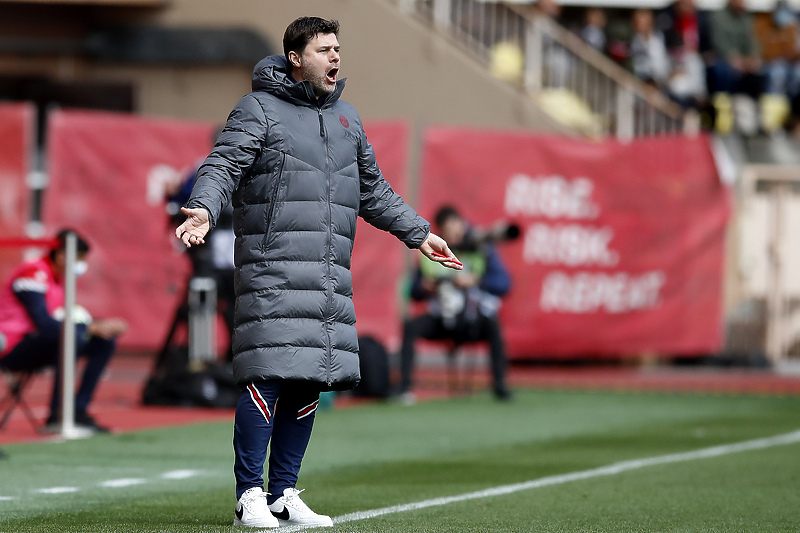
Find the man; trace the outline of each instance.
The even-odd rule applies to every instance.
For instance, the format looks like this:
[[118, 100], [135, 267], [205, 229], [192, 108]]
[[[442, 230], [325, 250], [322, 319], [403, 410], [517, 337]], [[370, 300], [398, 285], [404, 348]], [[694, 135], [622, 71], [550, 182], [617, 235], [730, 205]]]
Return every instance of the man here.
[[633, 31], [630, 50], [634, 75], [646, 83], [663, 90], [669, 81], [671, 70], [671, 63], [665, 44], [663, 35], [654, 25], [654, 18], [652, 10], [640, 8], [634, 10], [631, 16]]
[[[412, 299], [429, 302], [429, 313], [405, 321], [401, 355], [401, 373], [400, 396], [409, 401], [414, 401], [411, 392], [415, 340], [421, 337], [430, 340], [447, 339], [456, 343], [488, 341], [494, 382], [493, 391], [498, 400], [509, 400], [511, 395], [505, 384], [506, 357], [497, 312], [500, 306], [500, 297], [506, 294], [510, 288], [510, 278], [491, 243], [492, 237], [479, 235], [468, 227], [466, 222], [453, 206], [444, 206], [436, 213], [435, 222], [437, 229], [458, 254], [464, 265], [463, 271], [453, 272], [443, 268], [438, 264], [423, 259], [417, 271], [412, 289]], [[508, 238], [501, 234], [500, 239]]]
[[763, 88], [763, 80], [760, 75], [761, 60], [755, 35], [752, 16], [747, 12], [744, 0], [730, 0], [725, 8], [711, 14], [711, 42], [717, 60], [711, 65], [712, 91], [730, 93], [745, 92], [754, 97], [759, 96]]
[[[312, 428], [320, 391], [352, 388], [359, 380], [358, 346], [349, 269], [357, 216], [393, 234], [411, 248], [418, 248], [427, 256], [453, 269], [461, 266], [442, 239], [430, 233], [429, 224], [404, 203], [383, 178], [357, 112], [340, 98], [345, 80], [339, 78], [340, 61], [337, 22], [306, 16], [289, 24], [283, 38], [284, 56], [270, 56], [255, 66], [252, 92], [241, 99], [230, 115], [214, 149], [200, 169], [192, 196], [183, 212], [188, 218], [175, 232], [187, 247], [200, 244], [226, 204], [233, 199], [236, 242], [236, 303], [233, 342], [235, 380], [244, 388], [235, 415], [234, 442], [237, 499], [234, 525], [268, 527], [290, 524], [332, 526], [330, 517], [316, 514], [301, 500], [295, 484]], [[263, 492], [263, 469], [269, 443], [268, 495]]]
[[708, 82], [714, 108], [715, 127], [721, 134], [726, 134], [735, 126], [743, 135], [752, 136], [758, 132], [759, 125], [757, 100], [761, 97], [764, 87], [764, 77], [761, 73], [762, 63], [755, 36], [752, 15], [746, 11], [745, 0], [729, 0], [725, 8], [712, 13], [710, 19], [710, 34], [714, 57], [708, 69]]
[[[0, 366], [12, 371], [33, 370], [49, 366], [56, 367], [50, 411], [45, 430], [56, 431], [59, 420], [60, 390], [61, 381], [59, 364], [61, 355], [60, 345], [64, 300], [64, 277], [66, 265], [66, 237], [69, 230], [62, 230], [56, 237], [57, 244], [48, 255], [36, 261], [24, 263], [14, 271], [0, 294], [0, 336], [6, 339], [6, 348], [0, 352]], [[76, 355], [88, 358], [75, 400], [75, 425], [96, 432], [108, 432], [107, 428], [99, 425], [88, 413], [88, 408], [99, 380], [115, 349], [115, 339], [127, 329], [126, 322], [117, 318], [92, 321], [84, 309], [78, 307], [76, 315]], [[76, 274], [80, 275], [87, 270], [85, 259], [89, 251], [89, 244], [78, 235]]]
[[667, 49], [674, 63], [673, 72], [669, 81], [669, 96], [682, 106], [700, 108], [705, 106], [708, 94], [705, 58], [709, 58], [711, 54], [710, 34], [708, 13], [697, 9], [694, 0], [676, 0], [657, 14], [656, 21], [659, 30], [663, 33]]

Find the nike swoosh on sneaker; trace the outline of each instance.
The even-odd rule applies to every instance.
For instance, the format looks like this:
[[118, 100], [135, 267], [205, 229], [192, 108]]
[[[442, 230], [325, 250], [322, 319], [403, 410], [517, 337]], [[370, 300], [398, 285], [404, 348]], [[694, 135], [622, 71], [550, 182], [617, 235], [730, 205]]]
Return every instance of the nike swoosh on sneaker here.
[[243, 506], [237, 506], [237, 508], [235, 510], [235, 515], [238, 520], [242, 520], [242, 519], [244, 512]]
[[287, 507], [284, 506], [283, 510], [279, 512], [271, 511], [274, 516], [279, 519], [284, 520], [289, 520], [290, 518], [290, 514]]

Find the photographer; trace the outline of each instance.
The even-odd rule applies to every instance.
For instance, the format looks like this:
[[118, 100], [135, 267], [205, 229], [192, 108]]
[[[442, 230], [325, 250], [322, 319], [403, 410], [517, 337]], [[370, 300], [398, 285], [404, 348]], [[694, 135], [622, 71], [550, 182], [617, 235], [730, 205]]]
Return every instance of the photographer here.
[[415, 340], [420, 337], [430, 340], [449, 340], [457, 345], [466, 342], [487, 341], [489, 345], [495, 397], [500, 400], [509, 400], [511, 395], [505, 384], [506, 357], [497, 313], [501, 304], [500, 297], [506, 294], [510, 287], [510, 278], [495, 249], [493, 242], [517, 238], [519, 231], [515, 226], [504, 226], [484, 232], [471, 228], [453, 206], [443, 206], [436, 214], [435, 221], [437, 232], [450, 244], [453, 251], [462, 261], [464, 268], [460, 271], [453, 271], [423, 258], [415, 274], [411, 295], [414, 300], [428, 302], [428, 313], [405, 321], [401, 354], [401, 382], [399, 392], [401, 396], [412, 399], [411, 392]]
[[[208, 246], [194, 247], [187, 249], [192, 268], [192, 277], [205, 277], [214, 279], [216, 289], [217, 305], [226, 325], [229, 337], [233, 335], [235, 299], [234, 276], [235, 269], [234, 256], [233, 207], [229, 203], [221, 212], [215, 228], [206, 238]], [[165, 191], [167, 204], [166, 209], [169, 216], [171, 226], [181, 223], [185, 218], [179, 209], [188, 202], [197, 177], [197, 172], [202, 161], [198, 161], [193, 169], [179, 180], [167, 184]], [[229, 341], [225, 358], [225, 362], [231, 362], [233, 358], [232, 347]], [[214, 133], [214, 139], [219, 137], [221, 129]]]

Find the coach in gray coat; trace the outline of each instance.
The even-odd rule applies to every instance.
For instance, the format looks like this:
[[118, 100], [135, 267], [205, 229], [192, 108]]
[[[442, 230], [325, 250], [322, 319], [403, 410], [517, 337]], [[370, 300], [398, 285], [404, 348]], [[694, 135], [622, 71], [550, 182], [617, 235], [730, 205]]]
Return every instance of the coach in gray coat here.
[[[330, 518], [312, 512], [299, 498], [295, 483], [310, 432], [320, 389], [348, 389], [359, 382], [358, 342], [356, 333], [350, 267], [357, 215], [434, 260], [456, 269], [460, 264], [442, 239], [430, 233], [430, 225], [398, 196], [384, 179], [355, 108], [340, 99], [346, 81], [338, 78], [340, 63], [337, 22], [306, 16], [291, 23], [284, 36], [284, 56], [267, 57], [254, 68], [252, 92], [241, 99], [231, 113], [213, 151], [200, 168], [192, 196], [183, 211], [187, 219], [175, 232], [186, 246], [199, 245], [227, 203], [233, 201], [237, 293], [233, 342], [235, 380], [244, 388], [237, 410], [234, 441], [236, 455], [237, 503], [235, 525], [277, 526], [273, 513], [285, 524], [328, 525]], [[271, 436], [269, 498], [264, 497], [262, 476], [267, 446]]]

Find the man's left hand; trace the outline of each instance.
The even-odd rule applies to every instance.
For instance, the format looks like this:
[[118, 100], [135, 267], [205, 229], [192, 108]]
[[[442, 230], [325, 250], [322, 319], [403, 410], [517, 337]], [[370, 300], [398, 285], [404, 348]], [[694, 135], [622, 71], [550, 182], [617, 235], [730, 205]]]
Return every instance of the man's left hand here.
[[464, 267], [449, 248], [445, 240], [431, 232], [419, 248], [419, 249], [428, 259], [441, 264], [446, 267], [461, 271]]

